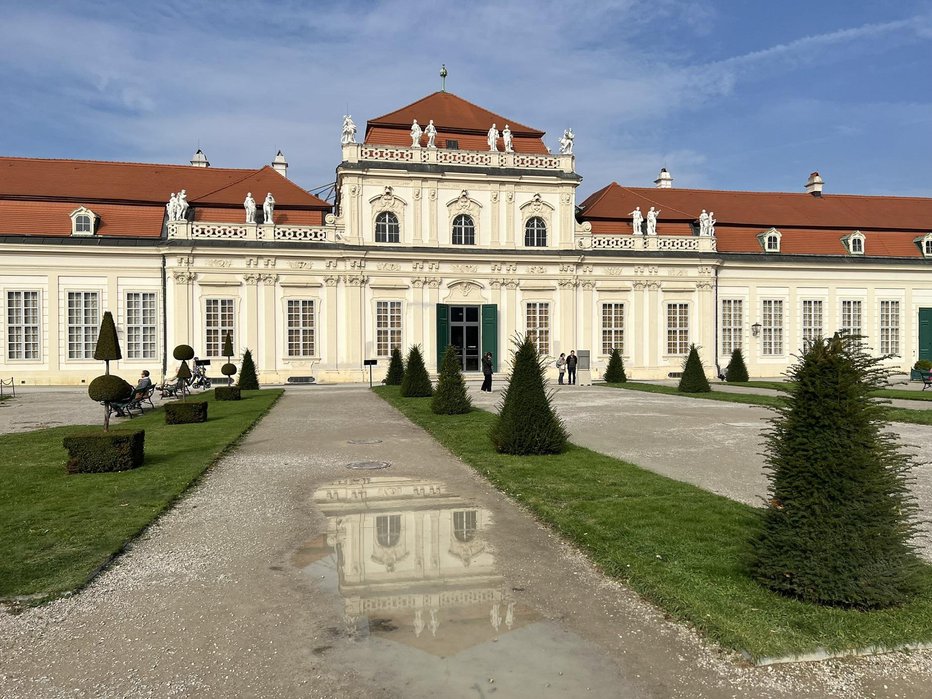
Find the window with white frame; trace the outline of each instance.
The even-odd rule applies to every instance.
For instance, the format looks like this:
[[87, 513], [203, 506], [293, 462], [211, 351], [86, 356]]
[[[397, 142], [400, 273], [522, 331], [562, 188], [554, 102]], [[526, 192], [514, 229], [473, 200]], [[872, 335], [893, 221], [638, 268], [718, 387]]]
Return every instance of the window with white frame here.
[[863, 255], [865, 248], [865, 236], [860, 231], [856, 231], [849, 236], [847, 240], [849, 253], [855, 255]]
[[205, 348], [207, 357], [221, 357], [225, 338], [228, 333], [235, 339], [234, 326], [234, 299], [229, 298], [206, 299], [205, 318]]
[[394, 348], [402, 348], [402, 301], [377, 301], [376, 306], [376, 354], [380, 357], [389, 356]]
[[880, 300], [880, 352], [885, 355], [898, 355], [900, 351], [900, 304], [899, 300]]
[[91, 217], [86, 214], [82, 214], [75, 217], [74, 224], [74, 233], [78, 234], [82, 233], [89, 234], [92, 232], [91, 221]]
[[928, 234], [920, 239], [916, 239], [915, 243], [916, 242], [920, 242], [922, 252], [925, 257], [932, 257], [932, 234]]
[[762, 303], [761, 338], [761, 355], [784, 355], [784, 301], [780, 299], [764, 299]]
[[316, 327], [315, 302], [311, 299], [288, 299], [287, 304], [287, 357], [310, 357], [316, 355]]
[[67, 296], [68, 346], [68, 359], [93, 359], [100, 322], [99, 311], [99, 292], [68, 292]]
[[453, 531], [455, 538], [459, 541], [465, 543], [474, 540], [477, 530], [478, 519], [476, 510], [467, 510], [463, 511], [453, 511]]
[[400, 242], [400, 227], [398, 218], [393, 212], [382, 212], [377, 215], [375, 223], [375, 241], [385, 243], [396, 243]]
[[862, 335], [862, 302], [859, 300], [843, 300], [841, 310], [841, 331], [853, 335]]
[[765, 252], [780, 252], [782, 234], [776, 228], [772, 228], [767, 231], [759, 235], [758, 238]]
[[90, 236], [94, 235], [94, 227], [97, 217], [92, 211], [83, 206], [71, 212], [70, 216], [72, 225], [72, 235], [79, 236]]
[[36, 360], [40, 358], [39, 346], [40, 324], [39, 291], [7, 291], [7, 357], [11, 360]]
[[624, 303], [603, 303], [602, 308], [602, 355], [610, 355], [613, 349], [617, 349], [620, 354], [624, 355]]
[[667, 303], [667, 355], [683, 355], [689, 352], [689, 307], [687, 303]]
[[156, 357], [157, 349], [157, 296], [155, 292], [127, 292], [126, 300], [125, 320], [127, 359], [152, 359]]
[[542, 217], [535, 217], [529, 218], [525, 225], [525, 246], [532, 247], [546, 247], [547, 243], [547, 228], [546, 223]]
[[743, 299], [723, 299], [721, 313], [722, 353], [729, 356], [736, 349], [742, 349], [743, 343]]
[[459, 245], [475, 245], [475, 226], [472, 217], [466, 214], [462, 214], [455, 217], [453, 221], [452, 232], [452, 244]]
[[526, 332], [540, 355], [549, 355], [550, 351], [550, 304], [545, 302], [528, 302], [526, 308]]
[[802, 310], [801, 327], [803, 350], [808, 349], [812, 342], [818, 338], [823, 336], [823, 300], [802, 300]]

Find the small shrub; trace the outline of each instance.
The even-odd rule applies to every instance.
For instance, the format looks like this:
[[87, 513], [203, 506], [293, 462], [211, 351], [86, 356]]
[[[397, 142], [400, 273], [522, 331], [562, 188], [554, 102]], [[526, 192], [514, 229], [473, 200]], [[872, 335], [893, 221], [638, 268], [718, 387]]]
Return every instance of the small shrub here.
[[129, 399], [133, 392], [133, 386], [131, 385], [121, 377], [109, 374], [105, 374], [97, 377], [88, 385], [88, 395], [92, 400], [100, 402], [117, 402]]
[[404, 375], [404, 365], [400, 348], [396, 347], [392, 349], [391, 358], [384, 383], [387, 385], [401, 385]]
[[924, 359], [920, 359], [914, 364], [913, 369], [926, 372], [932, 370], [932, 360]]
[[130, 432], [112, 432], [77, 434], [64, 438], [63, 445], [68, 452], [69, 456], [66, 466], [68, 473], [99, 473], [129, 470], [142, 465], [144, 458], [144, 430], [138, 430]]
[[184, 424], [206, 422], [208, 411], [208, 402], [197, 401], [195, 402], [167, 403], [165, 406], [165, 412], [166, 424]]
[[239, 388], [243, 390], [257, 390], [260, 388], [255, 365], [250, 349], [246, 349], [243, 357], [242, 366], [240, 370], [238, 384]]
[[468, 413], [471, 409], [471, 403], [462, 374], [459, 356], [454, 347], [448, 346], [445, 352], [438, 381], [437, 388], [432, 399], [431, 408], [433, 413], [451, 415]]
[[423, 360], [419, 345], [415, 345], [410, 348], [407, 360], [403, 380], [401, 386], [401, 395], [405, 397], [429, 397], [433, 395], [433, 388]]
[[699, 356], [698, 349], [695, 344], [691, 344], [689, 353], [683, 365], [683, 372], [678, 387], [678, 391], [683, 392], [692, 393], [711, 392], [711, 387], [706, 376]]
[[218, 387], [214, 389], [214, 395], [216, 400], [221, 401], [241, 400], [241, 389], [237, 386], [226, 386], [224, 387]]
[[746, 382], [750, 379], [748, 373], [741, 350], [736, 348], [733, 351], [728, 365], [726, 369], [725, 378], [726, 382]]
[[610, 357], [604, 376], [604, 380], [608, 383], [622, 383], [628, 381], [625, 372], [621, 355], [617, 348], [613, 348]]
[[180, 344], [175, 347], [173, 351], [173, 358], [179, 361], [188, 361], [194, 358], [195, 354], [194, 349], [188, 345]]

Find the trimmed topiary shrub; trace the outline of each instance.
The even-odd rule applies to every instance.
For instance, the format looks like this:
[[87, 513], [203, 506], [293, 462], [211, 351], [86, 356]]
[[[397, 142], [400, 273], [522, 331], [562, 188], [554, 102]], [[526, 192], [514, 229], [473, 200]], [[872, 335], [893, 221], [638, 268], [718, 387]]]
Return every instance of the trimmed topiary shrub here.
[[404, 365], [400, 348], [396, 347], [392, 349], [390, 361], [384, 383], [386, 385], [401, 385], [404, 375]]
[[221, 368], [221, 373], [228, 378], [228, 386], [232, 386], [232, 376], [236, 374], [237, 370], [236, 366], [232, 362], [233, 349], [232, 342], [232, 334], [228, 331], [225, 337], [223, 349], [223, 356], [227, 357], [227, 361]]
[[915, 362], [913, 369], [926, 372], [932, 370], [932, 360], [924, 359], [920, 359]]
[[523, 340], [514, 340], [517, 348], [513, 356], [511, 373], [499, 407], [499, 414], [490, 432], [491, 441], [498, 452], [519, 455], [553, 454], [562, 452], [566, 449], [567, 433], [562, 421], [556, 414], [551, 403], [552, 394], [547, 391], [545, 375], [545, 358], [539, 356], [533, 343], [526, 335]]
[[433, 413], [446, 415], [463, 414], [470, 412], [472, 406], [462, 374], [460, 358], [454, 347], [448, 346], [444, 355], [437, 387], [432, 400], [431, 407]]
[[227, 386], [225, 387], [218, 387], [214, 389], [214, 395], [216, 400], [220, 401], [241, 400], [241, 389], [237, 386]]
[[683, 372], [678, 387], [678, 391], [683, 392], [692, 393], [711, 392], [711, 387], [705, 374], [699, 354], [698, 349], [695, 344], [691, 344], [689, 353], [683, 365]]
[[628, 381], [624, 370], [623, 361], [620, 353], [617, 348], [613, 348], [610, 357], [604, 376], [604, 380], [608, 383], [622, 383]]
[[121, 377], [109, 374], [105, 374], [97, 377], [91, 381], [88, 387], [88, 395], [92, 400], [100, 402], [117, 402], [128, 400], [131, 396], [133, 392], [133, 386], [126, 381]]
[[917, 590], [918, 557], [913, 540], [918, 530], [916, 500], [909, 487], [913, 458], [901, 452], [885, 418], [885, 402], [871, 397], [871, 391], [885, 386], [890, 374], [879, 364], [883, 359], [868, 356], [857, 338], [836, 335], [831, 339], [818, 338], [787, 374], [794, 386], [766, 434], [765, 451], [769, 483], [769, 498], [755, 546], [751, 574], [766, 587], [806, 602], [865, 610], [889, 607], [906, 602]]
[[726, 369], [725, 378], [726, 382], [747, 382], [749, 378], [748, 372], [740, 349], [736, 348], [733, 351], [728, 365]]
[[166, 424], [185, 424], [206, 422], [208, 413], [208, 402], [198, 401], [196, 402], [166, 403], [165, 407], [165, 412]]
[[111, 411], [111, 403], [120, 401], [128, 398], [132, 391], [132, 386], [128, 385], [126, 381], [119, 377], [111, 376], [109, 370], [109, 361], [122, 359], [122, 355], [115, 325], [111, 312], [107, 310], [103, 316], [94, 353], [94, 358], [105, 363], [105, 374], [92, 380], [88, 388], [89, 397], [104, 404], [104, 432], [109, 431], [109, 423]]
[[253, 358], [250, 350], [246, 348], [243, 358], [238, 383], [239, 388], [243, 390], [258, 390], [260, 387]]
[[142, 465], [144, 458], [144, 430], [137, 430], [132, 432], [98, 433], [77, 434], [64, 438], [63, 443], [69, 455], [66, 466], [68, 473], [97, 473], [129, 470]]
[[189, 361], [194, 358], [195, 354], [194, 349], [188, 345], [180, 344], [175, 347], [173, 351], [173, 358], [179, 361]]
[[401, 395], [405, 397], [429, 397], [433, 395], [433, 388], [423, 360], [419, 345], [415, 345], [410, 348], [405, 368], [405, 372], [401, 385]]

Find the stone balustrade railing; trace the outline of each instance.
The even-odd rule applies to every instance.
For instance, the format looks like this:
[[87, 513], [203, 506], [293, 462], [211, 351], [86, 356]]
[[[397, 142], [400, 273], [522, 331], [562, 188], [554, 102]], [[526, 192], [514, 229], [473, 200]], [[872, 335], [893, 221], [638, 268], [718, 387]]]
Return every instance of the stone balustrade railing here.
[[584, 232], [577, 231], [575, 238], [575, 248], [582, 250], [606, 250], [665, 251], [676, 252], [681, 251], [716, 252], [716, 239], [712, 237], [680, 236], [666, 236], [604, 235], [594, 235]]
[[168, 224], [168, 239], [264, 241], [323, 242], [339, 242], [343, 240], [342, 229], [334, 225], [312, 226], [236, 223], [192, 222], [181, 221]]
[[450, 166], [471, 166], [497, 168], [546, 170], [574, 173], [574, 156], [570, 154], [553, 154], [513, 153], [451, 149], [441, 149], [415, 148], [359, 143], [343, 145], [343, 161], [348, 163], [367, 162], [385, 162], [423, 164], [434, 164]]

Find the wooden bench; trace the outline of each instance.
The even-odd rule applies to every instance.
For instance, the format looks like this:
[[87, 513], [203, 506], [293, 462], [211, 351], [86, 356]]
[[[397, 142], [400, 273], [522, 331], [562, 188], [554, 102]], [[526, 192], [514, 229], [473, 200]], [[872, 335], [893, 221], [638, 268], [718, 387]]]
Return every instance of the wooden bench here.
[[932, 372], [920, 372], [920, 375], [923, 382], [923, 386], [922, 391], [926, 390], [926, 388], [932, 387]]
[[154, 409], [152, 398], [156, 390], [155, 385], [151, 385], [143, 391], [135, 392], [130, 400], [122, 403], [111, 403], [110, 406], [111, 413], [115, 413], [119, 416], [127, 416], [132, 418], [134, 411], [138, 411], [140, 415], [144, 414], [146, 402], [150, 408]]

